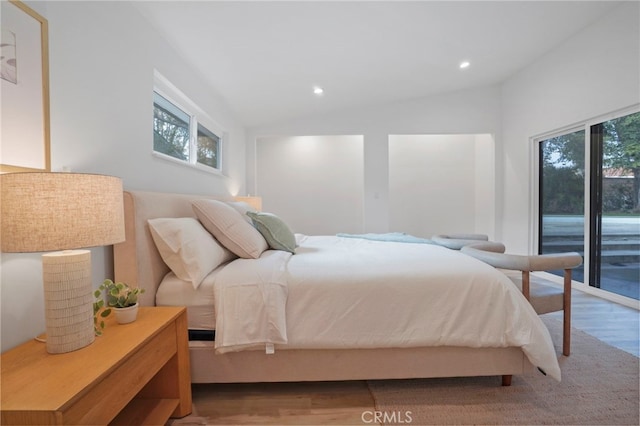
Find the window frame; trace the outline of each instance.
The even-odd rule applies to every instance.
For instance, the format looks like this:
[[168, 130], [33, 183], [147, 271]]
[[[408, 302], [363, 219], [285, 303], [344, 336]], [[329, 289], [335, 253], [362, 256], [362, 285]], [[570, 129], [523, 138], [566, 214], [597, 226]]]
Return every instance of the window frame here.
[[[159, 158], [202, 171], [215, 174], [222, 175], [224, 168], [224, 158], [223, 153], [228, 137], [227, 131], [207, 114], [196, 104], [174, 85], [170, 82], [156, 70], [154, 70], [153, 98], [157, 94], [184, 113], [189, 116], [189, 157], [187, 161], [155, 150], [153, 136], [151, 142], [152, 155]], [[217, 168], [198, 161], [197, 153], [198, 143], [198, 132], [199, 126], [205, 129], [218, 138], [216, 154], [217, 160]], [[155, 99], [152, 99], [152, 106], [155, 110]]]

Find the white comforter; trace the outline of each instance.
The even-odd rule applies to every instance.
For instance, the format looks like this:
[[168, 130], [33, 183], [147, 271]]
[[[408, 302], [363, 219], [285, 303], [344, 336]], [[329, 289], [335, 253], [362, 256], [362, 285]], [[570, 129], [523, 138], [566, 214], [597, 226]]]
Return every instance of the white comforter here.
[[560, 369], [549, 333], [531, 306], [508, 278], [490, 266], [459, 252], [433, 245], [385, 242], [329, 236], [311, 236], [297, 235], [298, 247], [295, 255], [286, 252], [269, 250], [256, 260], [240, 259], [233, 261], [217, 274], [215, 283], [216, 335], [216, 350], [222, 352], [258, 347], [326, 349], [437, 346], [498, 347], [520, 346], [531, 362], [559, 381]]

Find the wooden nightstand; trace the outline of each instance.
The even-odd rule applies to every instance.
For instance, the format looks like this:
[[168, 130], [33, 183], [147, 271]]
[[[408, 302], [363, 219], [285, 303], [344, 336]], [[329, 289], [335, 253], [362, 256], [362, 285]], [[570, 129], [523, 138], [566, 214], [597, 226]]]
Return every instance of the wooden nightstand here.
[[30, 341], [2, 354], [0, 383], [1, 395], [1, 424], [71, 425], [130, 424], [142, 425], [147, 424], [162, 425], [171, 417], [182, 417], [190, 414], [192, 407], [186, 309], [179, 307], [141, 307], [136, 322], [124, 325], [116, 324], [113, 313], [109, 318], [103, 336], [97, 337], [94, 343], [76, 351], [63, 354], [48, 354], [44, 343]]

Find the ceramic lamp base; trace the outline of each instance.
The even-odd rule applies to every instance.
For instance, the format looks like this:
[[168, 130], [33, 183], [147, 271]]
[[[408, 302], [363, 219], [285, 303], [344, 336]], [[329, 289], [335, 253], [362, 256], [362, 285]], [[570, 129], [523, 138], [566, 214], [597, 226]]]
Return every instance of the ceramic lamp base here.
[[42, 255], [45, 304], [46, 342], [47, 352], [54, 354], [70, 352], [91, 344], [95, 339], [93, 319], [93, 300], [91, 276], [91, 254], [89, 250], [66, 250], [58, 252], [50, 253]]

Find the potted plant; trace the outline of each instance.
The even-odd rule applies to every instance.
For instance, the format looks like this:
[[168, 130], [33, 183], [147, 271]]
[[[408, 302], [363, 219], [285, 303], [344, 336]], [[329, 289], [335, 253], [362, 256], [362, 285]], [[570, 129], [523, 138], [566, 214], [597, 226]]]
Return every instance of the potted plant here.
[[140, 288], [132, 287], [125, 283], [119, 282], [114, 283], [111, 279], [106, 279], [100, 287], [98, 291], [102, 288], [106, 294], [106, 303], [108, 307], [112, 308], [115, 313], [118, 323], [123, 324], [129, 323], [136, 320], [138, 308], [138, 296], [146, 291]]

